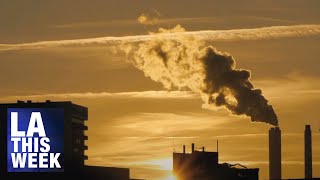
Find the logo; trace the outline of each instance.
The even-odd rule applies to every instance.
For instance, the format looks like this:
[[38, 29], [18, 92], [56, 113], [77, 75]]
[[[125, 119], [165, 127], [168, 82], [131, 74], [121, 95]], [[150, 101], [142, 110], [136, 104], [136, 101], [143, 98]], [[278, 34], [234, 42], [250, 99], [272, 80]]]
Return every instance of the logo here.
[[7, 168], [8, 172], [63, 172], [64, 164], [64, 110], [61, 108], [9, 108], [7, 112], [8, 127], [7, 128], [7, 160], [8, 158]]

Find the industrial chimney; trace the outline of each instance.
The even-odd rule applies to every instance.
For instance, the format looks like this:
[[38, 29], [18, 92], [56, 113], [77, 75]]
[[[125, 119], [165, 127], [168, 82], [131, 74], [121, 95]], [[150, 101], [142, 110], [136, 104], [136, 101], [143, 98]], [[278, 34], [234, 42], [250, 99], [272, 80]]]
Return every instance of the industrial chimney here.
[[304, 150], [305, 156], [305, 179], [311, 179], [312, 177], [312, 142], [311, 133], [311, 129], [310, 125], [306, 125], [305, 128], [305, 146]]
[[279, 127], [272, 127], [269, 131], [269, 177], [271, 180], [280, 179], [281, 179], [281, 137], [281, 131]]

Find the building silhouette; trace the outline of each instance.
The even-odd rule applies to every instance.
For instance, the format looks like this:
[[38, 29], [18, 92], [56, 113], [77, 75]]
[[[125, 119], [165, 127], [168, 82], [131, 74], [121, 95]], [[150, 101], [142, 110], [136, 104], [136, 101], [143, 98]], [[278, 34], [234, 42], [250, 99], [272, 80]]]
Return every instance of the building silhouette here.
[[259, 180], [259, 169], [257, 168], [253, 169], [249, 169], [239, 164], [229, 164], [227, 163], [219, 164], [218, 159], [218, 152], [206, 152], [204, 146], [201, 151], [195, 150], [194, 144], [192, 143], [191, 153], [185, 153], [185, 146], [183, 146], [183, 152], [179, 153], [173, 152], [173, 172], [176, 177], [180, 180]]
[[306, 125], [305, 128], [304, 136], [305, 140], [304, 154], [305, 154], [304, 158], [305, 162], [305, 179], [311, 179], [312, 177], [312, 142], [311, 133], [311, 129], [310, 125]]
[[[89, 158], [85, 155], [85, 151], [89, 148], [85, 145], [85, 141], [89, 139], [85, 132], [89, 128], [84, 124], [88, 119], [88, 108], [75, 104], [69, 101], [59, 102], [52, 102], [48, 100], [46, 102], [16, 101], [18, 103], [0, 104], [0, 123], [1, 131], [0, 129], [1, 137], [1, 159], [5, 161], [0, 163], [5, 165], [0, 166], [0, 174], [3, 179], [11, 179], [32, 178], [33, 180], [49, 178], [67, 178], [71, 177], [79, 180], [83, 179], [106, 180], [130, 180], [130, 170], [127, 168], [105, 167], [85, 165], [85, 161]], [[61, 154], [60, 159], [63, 163], [63, 172], [25, 173], [7, 172], [7, 114], [8, 108], [62, 108], [64, 111], [64, 152]]]
[[279, 180], [282, 178], [281, 171], [282, 171], [281, 164], [281, 131], [279, 127], [272, 127], [269, 131], [269, 178], [272, 180]]

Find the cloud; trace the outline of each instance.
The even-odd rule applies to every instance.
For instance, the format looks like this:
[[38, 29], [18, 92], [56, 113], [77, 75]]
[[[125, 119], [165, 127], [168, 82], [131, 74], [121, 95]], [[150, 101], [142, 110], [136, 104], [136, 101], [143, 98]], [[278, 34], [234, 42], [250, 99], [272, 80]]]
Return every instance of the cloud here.
[[92, 28], [107, 27], [122, 26], [122, 27], [128, 25], [132, 25], [136, 24], [136, 22], [132, 20], [129, 20], [125, 19], [123, 20], [117, 20], [99, 21], [93, 21], [83, 22], [79, 22], [64, 24], [59, 24], [50, 26], [51, 28], [62, 29], [68, 29], [85, 28]]
[[274, 26], [257, 28], [247, 29], [216, 30], [191, 31], [170, 33], [144, 35], [128, 36], [116, 37], [110, 36], [94, 38], [80, 39], [67, 40], [45, 41], [33, 42], [29, 43], [11, 44], [0, 44], [0, 51], [31, 49], [48, 48], [66, 46], [87, 46], [91, 45], [95, 46], [108, 45], [120, 45], [124, 43], [133, 43], [142, 42], [156, 38], [171, 39], [175, 39], [179, 36], [189, 37], [193, 37], [203, 41], [232, 41], [255, 40], [275, 39], [282, 38], [307, 37], [310, 36], [320, 36], [320, 25], [294, 25], [292, 26]]
[[172, 171], [173, 169], [173, 162], [172, 158], [165, 158], [161, 159], [152, 159], [141, 161], [133, 162], [129, 162], [128, 165], [143, 166], [149, 166], [154, 167], [154, 169], [164, 170], [168, 170]]
[[229, 139], [240, 138], [246, 138], [244, 139], [251, 138], [258, 138], [265, 137], [269, 134], [264, 134], [260, 133], [262, 134], [241, 134], [229, 135], [225, 135], [215, 136], [215, 138], [222, 139], [227, 139], [231, 138]]
[[[223, 135], [215, 136], [215, 138], [222, 139], [227, 139], [242, 138], [246, 139], [251, 138], [261, 138], [268, 137], [268, 134], [260, 133], [261, 134], [257, 134], [251, 133], [253, 134], [239, 134], [227, 135]], [[290, 138], [304, 137], [304, 133], [282, 133], [281, 135], [284, 137], [292, 137]], [[313, 134], [313, 136], [320, 136], [319, 134]]]
[[316, 89], [318, 90], [297, 90], [293, 92], [297, 94], [297, 95], [312, 94], [316, 95], [320, 94], [320, 89]]
[[[268, 165], [269, 163], [269, 161], [228, 161], [228, 163], [233, 164], [239, 163], [243, 165], [249, 165], [247, 166], [253, 165], [257, 165], [261, 164]], [[280, 162], [284, 165], [304, 165], [304, 161], [289, 161], [283, 160]], [[320, 165], [320, 162], [316, 162], [318, 161], [312, 163], [315, 165]]]
[[[126, 132], [128, 138], [128, 133], [130, 132], [133, 134], [144, 134], [147, 138], [132, 138], [141, 141], [148, 141], [156, 139], [167, 139], [174, 136], [171, 135], [185, 132], [200, 131], [198, 130], [204, 131], [210, 129], [218, 129], [222, 124], [231, 123], [237, 120], [230, 120], [226, 121], [227, 118], [218, 116], [207, 115], [203, 115], [198, 113], [180, 114], [172, 113], [138, 113], [136, 114], [131, 114], [127, 116], [123, 116], [113, 120], [118, 123], [114, 125], [113, 124], [112, 128], [122, 130], [118, 132]], [[191, 139], [196, 137], [191, 135], [186, 137], [184, 136], [177, 135], [178, 139]], [[129, 137], [133, 137], [130, 134]]]
[[305, 76], [300, 74], [295, 73], [291, 74], [288, 74], [286, 78], [278, 79], [270, 79], [258, 80], [254, 83], [260, 87], [263, 87], [265, 93], [271, 98], [275, 99], [284, 100], [284, 98], [293, 98], [296, 100], [303, 100], [318, 99], [318, 96], [317, 96], [320, 92], [320, 78], [309, 76]]
[[195, 99], [199, 98], [198, 96], [191, 91], [141, 91], [139, 92], [119, 92], [113, 93], [107, 92], [91, 93], [93, 92], [77, 93], [71, 93], [43, 94], [32, 95], [20, 96], [9, 96], [0, 98], [0, 99], [5, 100], [12, 99], [10, 100], [24, 99], [28, 99], [49, 98], [101, 98], [105, 97], [118, 98], [142, 98], [163, 99]]

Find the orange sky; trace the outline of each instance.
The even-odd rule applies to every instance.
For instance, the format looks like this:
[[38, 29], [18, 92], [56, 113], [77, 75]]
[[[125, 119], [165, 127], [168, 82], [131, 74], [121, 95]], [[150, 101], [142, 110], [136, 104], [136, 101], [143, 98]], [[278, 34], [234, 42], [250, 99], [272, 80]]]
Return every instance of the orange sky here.
[[[237, 68], [250, 70], [252, 74], [251, 80], [255, 87], [262, 89], [264, 95], [273, 106], [278, 116], [282, 132], [283, 178], [295, 178], [304, 176], [303, 163], [303, 133], [305, 124], [311, 124], [313, 135], [313, 160], [314, 176], [320, 176], [320, 127], [319, 107], [320, 103], [320, 57], [319, 52], [320, 34], [317, 28], [320, 19], [319, 2], [315, 0], [284, 0], [280, 2], [273, 0], [268, 1], [256, 0], [214, 2], [210, 0], [196, 1], [177, 1], [121, 0], [116, 2], [104, 1], [77, 1], [31, 2], [7, 1], [0, 2], [0, 64], [1, 102], [13, 102], [18, 99], [23, 100], [43, 101], [47, 99], [56, 100], [69, 100], [89, 108], [88, 153], [89, 159], [86, 164], [111, 166], [130, 167], [131, 177], [161, 180], [170, 175], [172, 150], [181, 151], [184, 143], [189, 151], [192, 141], [199, 147], [205, 146], [207, 151], [215, 151], [217, 138], [219, 142], [219, 162], [239, 162], [247, 166], [260, 168], [260, 179], [268, 179], [268, 125], [260, 123], [251, 123], [248, 117], [230, 115], [226, 109], [210, 110], [202, 108], [203, 102], [198, 94], [193, 93], [187, 88], [180, 90], [174, 88], [169, 91], [159, 83], [153, 81], [142, 72], [134, 67], [123, 54], [113, 54], [118, 45], [110, 43], [73, 44], [65, 46], [57, 45], [15, 49], [11, 50], [5, 49], [9, 45], [17, 47], [24, 43], [30, 43], [42, 41], [55, 41], [59, 44], [64, 40], [118, 36], [116, 37], [144, 35], [162, 28], [172, 29], [179, 23], [186, 31], [221, 30], [221, 35], [227, 36], [229, 30], [254, 29], [265, 38], [254, 39], [250, 30], [241, 31], [243, 39], [233, 37], [227, 41], [214, 38], [204, 43], [231, 54], [237, 62]], [[275, 30], [262, 32], [261, 27], [285, 26], [292, 32], [297, 32], [296, 25], [315, 25], [308, 31], [296, 33], [287, 37], [275, 35]]]

